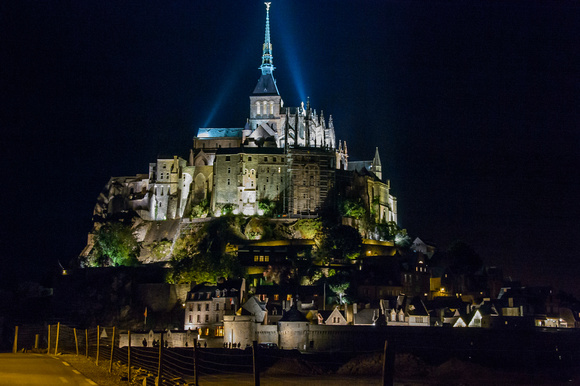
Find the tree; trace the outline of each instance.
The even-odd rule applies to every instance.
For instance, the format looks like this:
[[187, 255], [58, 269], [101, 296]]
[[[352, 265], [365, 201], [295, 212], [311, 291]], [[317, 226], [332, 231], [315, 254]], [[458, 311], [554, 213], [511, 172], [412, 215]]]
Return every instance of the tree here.
[[338, 298], [338, 302], [340, 305], [347, 304], [348, 304], [348, 301], [346, 297], [345, 297], [347, 289], [351, 286], [349, 282], [345, 282], [341, 283], [332, 285], [329, 285], [329, 288], [336, 294]]
[[324, 263], [328, 263], [332, 259], [347, 259], [352, 260], [357, 259], [360, 255], [362, 244], [362, 238], [360, 234], [355, 228], [345, 225], [338, 225], [331, 228], [326, 228], [323, 232], [319, 242], [317, 253], [318, 260]]
[[100, 227], [94, 234], [94, 247], [92, 253], [92, 265], [97, 266], [132, 266], [140, 264], [137, 258], [140, 251], [140, 246], [133, 234], [131, 227], [121, 222], [107, 223]]

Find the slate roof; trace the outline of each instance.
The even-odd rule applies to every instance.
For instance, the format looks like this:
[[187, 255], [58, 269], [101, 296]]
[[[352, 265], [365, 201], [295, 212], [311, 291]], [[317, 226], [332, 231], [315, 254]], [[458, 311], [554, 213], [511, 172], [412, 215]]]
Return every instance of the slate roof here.
[[257, 84], [253, 92], [253, 95], [279, 95], [276, 83], [274, 79], [273, 74], [262, 74], [259, 79]]
[[297, 309], [296, 305], [293, 305], [290, 310], [286, 311], [283, 312], [283, 317], [279, 320], [282, 322], [306, 322], [308, 321], [304, 315]]

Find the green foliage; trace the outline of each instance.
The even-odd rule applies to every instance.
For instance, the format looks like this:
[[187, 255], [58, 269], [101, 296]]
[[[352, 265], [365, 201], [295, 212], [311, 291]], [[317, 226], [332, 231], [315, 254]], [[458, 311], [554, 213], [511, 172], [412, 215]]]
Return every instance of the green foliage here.
[[157, 260], [162, 260], [169, 256], [171, 249], [172, 242], [166, 239], [160, 241], [151, 243], [149, 246], [151, 253], [152, 257]]
[[279, 202], [265, 198], [258, 201], [258, 209], [262, 211], [264, 216], [272, 217], [277, 210], [279, 205]]
[[336, 295], [338, 299], [337, 299], [339, 304], [348, 304], [348, 299], [345, 297], [347, 289], [351, 286], [349, 282], [343, 282], [345, 283], [341, 283], [333, 285], [329, 285], [329, 287]]
[[322, 229], [322, 224], [320, 219], [301, 219], [291, 226], [291, 227], [300, 233], [303, 239], [314, 239], [317, 235]]
[[92, 253], [92, 258], [89, 264], [93, 266], [133, 266], [139, 264], [137, 257], [140, 251], [140, 246], [133, 234], [131, 227], [120, 222], [114, 222], [105, 224], [94, 233], [94, 247]]
[[210, 206], [209, 204], [209, 200], [207, 199], [203, 199], [199, 204], [195, 205], [192, 209], [191, 218], [206, 218], [209, 213]]
[[245, 228], [244, 233], [246, 237], [250, 240], [257, 240], [268, 239], [272, 237], [273, 231], [272, 226], [268, 220], [262, 218], [252, 217], [249, 221]]
[[215, 283], [219, 277], [239, 277], [242, 273], [241, 267], [235, 255], [226, 251], [226, 246], [230, 243], [234, 244], [240, 242], [239, 222], [237, 216], [227, 216], [213, 219], [205, 224], [201, 229], [193, 230], [183, 236], [176, 242], [171, 263], [171, 269], [166, 279], [170, 283], [199, 283], [206, 282]]
[[355, 228], [345, 225], [338, 225], [331, 228], [324, 229], [317, 247], [317, 258], [318, 262], [325, 264], [329, 263], [332, 259], [343, 260], [355, 260], [360, 256], [362, 245], [362, 238], [360, 234]]
[[221, 215], [224, 216], [231, 216], [234, 214], [234, 210], [235, 208], [233, 204], [226, 204], [222, 206], [221, 211]]
[[351, 296], [350, 292], [352, 291], [351, 283], [351, 279], [349, 274], [342, 272], [328, 277], [327, 282], [330, 290], [335, 294], [337, 298], [337, 302], [341, 305], [351, 303]]
[[367, 212], [361, 199], [357, 200], [345, 199], [340, 204], [340, 212], [342, 216], [347, 217], [352, 217], [356, 219], [360, 219], [364, 217], [367, 213]]

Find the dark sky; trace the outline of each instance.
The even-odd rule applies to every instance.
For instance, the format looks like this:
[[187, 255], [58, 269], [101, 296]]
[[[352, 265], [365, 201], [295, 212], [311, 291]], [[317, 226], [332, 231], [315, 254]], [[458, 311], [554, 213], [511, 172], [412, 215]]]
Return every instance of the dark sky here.
[[[347, 140], [351, 160], [371, 159], [377, 145], [399, 206], [399, 223], [411, 233], [444, 249], [456, 238], [470, 243], [486, 262], [503, 266], [506, 274], [529, 284], [549, 284], [580, 295], [576, 277], [580, 275], [579, 242], [580, 88], [580, 3], [559, 1], [303, 1], [273, 1], [271, 12], [272, 38], [276, 81], [286, 105], [296, 106], [309, 95], [313, 107], [333, 116], [338, 139]], [[38, 1], [15, 0], [0, 3], [0, 113], [3, 184], [0, 237], [1, 283], [22, 277], [36, 278], [77, 256], [85, 245], [95, 199], [110, 177], [145, 173], [158, 154], [187, 155], [198, 127], [242, 127], [249, 113], [249, 96], [258, 78], [264, 32], [265, 7], [261, 1]]]

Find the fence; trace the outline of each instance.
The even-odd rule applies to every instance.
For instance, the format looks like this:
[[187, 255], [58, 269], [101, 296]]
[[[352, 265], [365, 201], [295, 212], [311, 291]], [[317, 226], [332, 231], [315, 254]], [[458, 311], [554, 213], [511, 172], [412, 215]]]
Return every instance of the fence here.
[[[58, 323], [41, 330], [37, 327], [24, 326], [16, 327], [13, 350], [46, 347], [49, 355], [66, 354], [85, 356], [111, 372], [114, 364], [123, 364], [129, 381], [135, 381], [137, 373], [144, 379], [143, 384], [155, 384], [157, 378], [159, 383], [171, 385], [240, 385], [296, 384], [315, 379], [321, 382], [330, 381], [329, 377], [330, 370], [336, 370], [348, 360], [346, 354], [332, 353], [321, 353], [309, 355], [305, 360], [297, 350], [282, 350], [260, 347], [255, 341], [251, 347], [244, 348], [204, 348], [195, 338], [193, 347], [170, 348], [165, 345], [163, 332], [159, 333], [159, 338], [153, 346], [133, 346], [119, 347], [120, 332], [114, 327], [99, 326], [89, 329], [80, 329]], [[370, 380], [370, 384], [392, 385], [394, 369], [394, 350], [390, 349], [385, 342], [382, 377], [376, 376]], [[380, 351], [369, 351], [368, 354], [380, 354]], [[129, 333], [128, 342], [131, 342], [131, 330]]]

